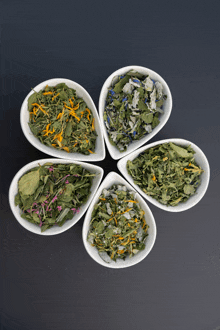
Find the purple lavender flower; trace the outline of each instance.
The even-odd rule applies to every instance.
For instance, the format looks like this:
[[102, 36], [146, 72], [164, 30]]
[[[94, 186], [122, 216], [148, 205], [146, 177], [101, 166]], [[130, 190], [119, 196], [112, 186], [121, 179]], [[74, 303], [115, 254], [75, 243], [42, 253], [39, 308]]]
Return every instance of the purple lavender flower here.
[[67, 184], [69, 184], [69, 181], [67, 180], [64, 182]]
[[61, 206], [57, 206], [57, 208], [60, 212], [62, 209], [62, 207]]
[[53, 172], [54, 170], [53, 166], [52, 165], [49, 169], [50, 172]]

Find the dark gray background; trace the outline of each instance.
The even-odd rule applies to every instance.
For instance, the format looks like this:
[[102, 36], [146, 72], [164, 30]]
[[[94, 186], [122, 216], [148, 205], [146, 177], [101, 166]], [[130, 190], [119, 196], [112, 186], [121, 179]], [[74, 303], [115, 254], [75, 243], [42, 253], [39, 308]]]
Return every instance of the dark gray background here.
[[[0, 140], [1, 146], [0, 243], [1, 249], [0, 292], [1, 330], [56, 330], [139, 329], [160, 330], [209, 330], [220, 329], [220, 191], [220, 135], [219, 82], [220, 78], [219, 1], [78, 1], [32, 1], [28, 0], [16, 1], [1, 1], [1, 73]], [[138, 265], [122, 270], [107, 269], [95, 263], [85, 251], [81, 237], [83, 218], [68, 231], [53, 237], [43, 237], [27, 232], [14, 218], [8, 204], [8, 191], [11, 180], [18, 170], [28, 162], [48, 156], [35, 149], [25, 138], [21, 130], [19, 119], [20, 105], [30, 89], [44, 80], [57, 77], [72, 79], [85, 87], [97, 106], [100, 90], [105, 80], [114, 70], [127, 65], [142, 65], [157, 72], [167, 81], [173, 96], [173, 110], [168, 123], [150, 142], [166, 138], [184, 138], [197, 144], [206, 154], [211, 166], [211, 181], [205, 197], [193, 209], [177, 214], [163, 211], [149, 204], [157, 222], [158, 234], [154, 248], [148, 257]], [[106, 174], [114, 169], [117, 173], [116, 162], [107, 154], [106, 159], [96, 165], [102, 166]]]

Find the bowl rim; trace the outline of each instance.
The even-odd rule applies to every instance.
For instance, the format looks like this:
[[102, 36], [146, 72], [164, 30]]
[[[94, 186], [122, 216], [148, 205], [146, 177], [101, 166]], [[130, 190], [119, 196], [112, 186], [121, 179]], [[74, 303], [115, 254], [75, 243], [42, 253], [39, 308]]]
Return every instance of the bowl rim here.
[[[123, 158], [118, 161], [117, 166], [119, 170], [129, 183], [147, 200], [154, 205], [166, 211], [171, 212], [181, 212], [189, 209], [196, 205], [204, 196], [207, 190], [209, 184], [210, 178], [210, 167], [207, 158], [201, 149], [197, 145], [190, 141], [184, 139], [178, 138], [173, 138], [167, 139], [157, 141], [142, 147], [142, 148], [136, 150], [130, 154]], [[197, 196], [196, 194], [191, 197], [196, 196], [194, 202], [190, 201], [190, 197], [187, 201], [176, 206], [167, 206], [160, 203], [156, 200], [144, 193], [133, 181], [132, 177], [128, 173], [126, 168], [126, 164], [128, 160], [132, 160], [136, 158], [140, 153], [157, 145], [163, 144], [168, 142], [172, 142], [178, 145], [190, 145], [198, 155], [200, 155], [204, 162], [206, 169], [205, 175], [204, 179], [205, 185], [202, 191]]]
[[[119, 269], [130, 267], [137, 264], [147, 257], [147, 256], [151, 251], [154, 245], [156, 240], [157, 232], [156, 222], [152, 212], [150, 208], [146, 202], [136, 190], [120, 175], [113, 171], [112, 171], [106, 176], [97, 190], [89, 207], [87, 210], [83, 225], [82, 232], [82, 238], [84, 246], [87, 252], [93, 260], [99, 264], [108, 268]], [[152, 223], [151, 224], [152, 231], [151, 235], [152, 239], [148, 249], [139, 252], [143, 254], [137, 261], [134, 259], [128, 259], [129, 263], [124, 260], [124, 264], [117, 264], [117, 262], [113, 263], [107, 263], [102, 260], [101, 257], [94, 255], [93, 251], [94, 251], [95, 247], [93, 247], [88, 243], [87, 238], [88, 230], [92, 211], [102, 191], [106, 186], [106, 182], [111, 178], [113, 178], [113, 181], [119, 182], [124, 185], [130, 190], [135, 191], [136, 195], [136, 199], [142, 204], [142, 208], [143, 208], [147, 211]]]
[[[168, 120], [171, 114], [172, 110], [173, 103], [172, 99], [172, 95], [169, 87], [165, 80], [156, 72], [148, 68], [141, 66], [134, 65], [130, 65], [118, 69], [109, 75], [105, 81], [102, 87], [99, 98], [98, 110], [99, 110], [100, 123], [103, 133], [105, 142], [108, 150], [112, 158], [116, 160], [126, 156], [134, 151], [140, 147], [151, 139], [164, 127]], [[166, 91], [167, 96], [167, 100], [169, 100], [170, 104], [164, 113], [164, 117], [162, 121], [160, 121], [159, 125], [154, 128], [153, 131], [140, 140], [133, 142], [128, 146], [128, 150], [122, 153], [114, 146], [110, 143], [105, 125], [104, 124], [103, 116], [104, 108], [104, 104], [105, 100], [104, 95], [108, 89], [112, 82], [113, 78], [122, 74], [130, 70], [133, 69], [136, 71], [144, 71], [150, 76], [157, 76], [153, 79], [156, 79], [161, 82]]]
[[[75, 225], [83, 216], [87, 210], [100, 184], [103, 177], [104, 171], [100, 166], [94, 165], [89, 163], [76, 161], [72, 161], [68, 159], [52, 158], [48, 158], [44, 159], [39, 159], [31, 162], [23, 166], [14, 176], [11, 182], [8, 193], [9, 204], [12, 212], [15, 218], [19, 223], [22, 227], [31, 232], [43, 236], [52, 236], [60, 234], [66, 231]], [[67, 221], [67, 225], [65, 228], [64, 226], [57, 228], [58, 230], [55, 232], [51, 232], [50, 229], [42, 233], [41, 232], [39, 227], [33, 224], [22, 218], [21, 219], [19, 206], [15, 206], [14, 198], [18, 190], [17, 185], [18, 187], [18, 180], [28, 171], [32, 168], [37, 166], [39, 164], [44, 164], [48, 162], [54, 163], [69, 164], [76, 164], [86, 168], [90, 168], [90, 169], [95, 171], [99, 176], [96, 184], [93, 189], [86, 203], [81, 206], [84, 206], [84, 210], [78, 214], [75, 214], [73, 218]], [[19, 213], [15, 211], [19, 211]]]
[[[27, 139], [34, 147], [48, 155], [58, 158], [67, 159], [75, 161], [88, 161], [92, 162], [101, 161], [105, 158], [106, 153], [103, 134], [97, 109], [91, 96], [83, 86], [72, 80], [64, 78], [51, 78], [40, 83], [33, 88], [27, 95], [22, 103], [20, 111], [20, 122], [23, 133]], [[54, 86], [62, 82], [68, 84], [75, 85], [71, 87], [76, 90], [76, 94], [79, 91], [83, 92], [88, 98], [92, 105], [91, 110], [95, 118], [96, 124], [96, 131], [98, 135], [96, 142], [96, 151], [98, 153], [87, 155], [82, 154], [78, 153], [68, 153], [64, 151], [54, 149], [41, 143], [33, 134], [30, 129], [28, 124], [29, 120], [28, 113], [28, 99], [34, 92], [34, 90], [40, 91], [42, 89], [47, 85]], [[97, 142], [98, 138], [100, 141], [100, 145], [98, 149]]]

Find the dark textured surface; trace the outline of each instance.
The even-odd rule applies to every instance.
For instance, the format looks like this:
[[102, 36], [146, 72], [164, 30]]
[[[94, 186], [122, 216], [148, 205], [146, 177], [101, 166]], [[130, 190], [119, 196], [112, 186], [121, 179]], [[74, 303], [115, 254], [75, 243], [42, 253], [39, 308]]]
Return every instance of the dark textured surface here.
[[[0, 139], [1, 147], [0, 244], [1, 248], [0, 271], [0, 321], [2, 330], [73, 330], [120, 329], [215, 330], [220, 329], [220, 215], [220, 123], [219, 96], [220, 68], [219, 17], [220, 3], [216, 1], [135, 1], [42, 1], [10, 1], [1, 2], [1, 76]], [[167, 81], [173, 96], [173, 111], [167, 124], [151, 141], [174, 137], [184, 138], [197, 144], [206, 154], [211, 166], [211, 181], [205, 197], [194, 208], [179, 214], [168, 213], [149, 205], [156, 219], [158, 234], [155, 246], [149, 256], [139, 264], [128, 269], [118, 270], [107, 269], [94, 262], [85, 251], [81, 237], [83, 218], [73, 228], [55, 237], [42, 237], [24, 230], [12, 215], [8, 203], [8, 191], [11, 180], [18, 170], [27, 163], [34, 160], [49, 157], [31, 146], [22, 133], [19, 120], [20, 105], [30, 88], [47, 79], [55, 77], [69, 78], [83, 85], [97, 104], [101, 87], [108, 75], [120, 67], [133, 64], [141, 65], [156, 71]], [[112, 170], [117, 171], [116, 163], [108, 155], [101, 164], [106, 174]]]

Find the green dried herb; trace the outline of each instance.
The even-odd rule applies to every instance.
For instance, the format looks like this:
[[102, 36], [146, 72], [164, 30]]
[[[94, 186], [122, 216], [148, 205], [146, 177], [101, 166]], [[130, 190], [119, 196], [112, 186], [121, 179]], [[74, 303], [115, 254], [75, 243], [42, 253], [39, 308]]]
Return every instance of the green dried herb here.
[[163, 112], [162, 108], [164, 100], [168, 97], [163, 92], [163, 87], [160, 82], [156, 82], [148, 76], [145, 76], [132, 70], [123, 75], [118, 77], [118, 82], [114, 84], [109, 89], [106, 100], [106, 104], [104, 112], [104, 121], [111, 144], [117, 147], [120, 152], [126, 151], [129, 144], [142, 138], [151, 132], [159, 123], [159, 114]]
[[110, 262], [119, 258], [124, 260], [128, 255], [131, 257], [145, 248], [144, 241], [148, 235], [147, 231], [148, 227], [145, 220], [144, 213], [139, 204], [135, 199], [135, 193], [127, 190], [126, 186], [114, 185], [109, 189], [104, 189], [99, 198], [99, 202], [94, 207], [91, 220], [89, 233], [87, 238], [91, 245], [98, 249], [100, 257], [106, 262]]
[[80, 165], [72, 164], [59, 164], [47, 163], [43, 165], [33, 168], [21, 177], [18, 183], [18, 192], [15, 198], [15, 206], [19, 205], [19, 207], [22, 211], [21, 217], [41, 227], [41, 232], [42, 232], [56, 225], [61, 226], [68, 220], [73, 218], [74, 214], [80, 212], [80, 206], [86, 202], [90, 193], [93, 178], [95, 175], [84, 168]]
[[65, 83], [61, 83], [55, 86], [47, 86], [39, 92], [35, 92], [28, 98], [28, 109], [30, 113], [29, 125], [32, 132], [44, 145], [68, 152], [76, 152], [87, 155], [93, 152], [94, 154], [97, 134], [95, 130], [95, 120], [91, 111], [83, 99], [78, 97], [77, 97], [75, 89], [69, 88]]
[[132, 177], [135, 183], [148, 195], [160, 202], [161, 204], [175, 206], [182, 202], [187, 201], [191, 196], [195, 194], [198, 187], [201, 181], [200, 177], [203, 171], [196, 163], [193, 156], [195, 152], [190, 146], [186, 147], [181, 147], [170, 142], [153, 147], [140, 154], [139, 156], [132, 161], [127, 161], [127, 168], [128, 172]]

